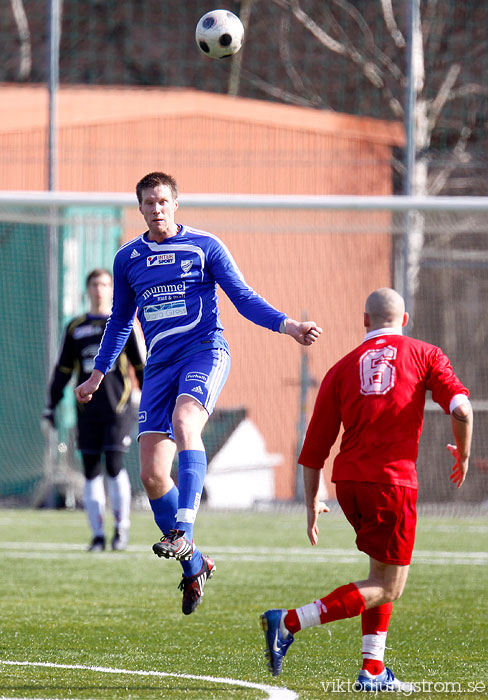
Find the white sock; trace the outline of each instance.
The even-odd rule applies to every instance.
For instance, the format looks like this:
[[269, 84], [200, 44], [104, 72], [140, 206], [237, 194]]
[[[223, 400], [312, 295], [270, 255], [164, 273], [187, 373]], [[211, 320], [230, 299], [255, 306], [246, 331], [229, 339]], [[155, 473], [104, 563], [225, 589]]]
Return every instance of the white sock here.
[[387, 632], [380, 632], [375, 634], [366, 634], [362, 636], [362, 654], [364, 659], [371, 659], [383, 662], [386, 644]]
[[126, 470], [123, 468], [115, 478], [107, 477], [108, 491], [114, 516], [116, 529], [128, 530], [130, 526], [131, 487], [129, 477]]
[[105, 505], [106, 501], [103, 477], [100, 475], [93, 479], [85, 481], [83, 501], [85, 510], [86, 511], [90, 526], [93, 532], [93, 537], [104, 536], [104, 526], [103, 522], [105, 510]]
[[316, 626], [321, 624], [320, 617], [319, 609], [315, 601], [314, 603], [307, 604], [301, 607], [295, 609], [300, 622], [301, 630], [309, 627]]

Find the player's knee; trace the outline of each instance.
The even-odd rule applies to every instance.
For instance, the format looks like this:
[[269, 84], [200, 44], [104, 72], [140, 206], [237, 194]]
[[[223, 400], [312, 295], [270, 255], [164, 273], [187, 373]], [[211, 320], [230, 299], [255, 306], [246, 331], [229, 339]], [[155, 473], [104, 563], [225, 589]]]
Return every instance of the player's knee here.
[[400, 598], [403, 592], [404, 585], [399, 583], [400, 584], [394, 584], [388, 587], [383, 589], [384, 603], [394, 602]]
[[154, 499], [158, 498], [162, 495], [163, 491], [163, 486], [160, 480], [153, 474], [148, 474], [141, 471], [141, 480], [146, 493], [149, 499]]
[[195, 436], [200, 434], [200, 433], [191, 415], [185, 414], [177, 414], [173, 416], [173, 429], [176, 443], [180, 449], [184, 449], [186, 445], [190, 443]]
[[154, 473], [148, 472], [141, 470], [140, 477], [144, 488], [148, 491], [152, 490], [157, 487], [160, 481]]
[[140, 477], [146, 493], [150, 499], [159, 498], [170, 490], [175, 485], [170, 475], [165, 473], [163, 474], [150, 468], [148, 470], [141, 468]]
[[83, 453], [82, 456], [83, 460], [83, 464], [84, 474], [87, 481], [91, 481], [97, 477], [101, 475], [102, 468], [101, 461], [101, 454], [89, 454]]
[[123, 453], [114, 451], [108, 451], [105, 453], [106, 467], [108, 475], [112, 478], [116, 478], [122, 469], [123, 463]]
[[199, 402], [188, 396], [179, 396], [172, 417], [173, 430], [176, 443], [179, 451], [187, 449], [192, 449], [196, 442], [200, 441], [202, 431], [208, 418], [208, 414], [205, 408]]
[[175, 440], [177, 444], [188, 431], [186, 418], [180, 415], [174, 414], [172, 420], [173, 429]]

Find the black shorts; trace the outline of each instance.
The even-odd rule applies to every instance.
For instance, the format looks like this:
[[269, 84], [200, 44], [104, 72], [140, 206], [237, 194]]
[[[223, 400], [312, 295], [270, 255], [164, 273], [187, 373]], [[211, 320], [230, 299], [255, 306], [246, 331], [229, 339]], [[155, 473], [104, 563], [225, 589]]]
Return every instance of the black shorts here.
[[102, 420], [79, 412], [77, 422], [78, 448], [82, 453], [89, 454], [97, 454], [110, 451], [125, 452], [129, 449], [132, 439], [130, 435], [134, 422], [132, 413], [129, 408], [121, 414], [111, 414]]

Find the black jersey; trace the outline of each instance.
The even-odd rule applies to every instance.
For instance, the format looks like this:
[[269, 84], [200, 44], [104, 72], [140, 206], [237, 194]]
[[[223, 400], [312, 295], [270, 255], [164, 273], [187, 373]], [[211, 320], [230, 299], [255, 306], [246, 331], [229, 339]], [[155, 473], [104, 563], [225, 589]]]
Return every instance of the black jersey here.
[[[84, 382], [91, 374], [108, 318], [108, 316], [87, 313], [73, 319], [65, 328], [59, 355], [49, 389], [49, 407], [52, 411], [62, 398], [63, 392], [73, 373], [77, 375], [77, 384]], [[129, 363], [133, 366], [140, 385], [142, 387], [144, 366], [134, 331], [132, 331], [123, 350], [113, 367], [106, 375], [98, 390], [94, 393], [91, 401], [86, 404], [77, 404], [78, 412], [104, 421], [125, 411], [130, 397], [131, 383], [129, 372]]]

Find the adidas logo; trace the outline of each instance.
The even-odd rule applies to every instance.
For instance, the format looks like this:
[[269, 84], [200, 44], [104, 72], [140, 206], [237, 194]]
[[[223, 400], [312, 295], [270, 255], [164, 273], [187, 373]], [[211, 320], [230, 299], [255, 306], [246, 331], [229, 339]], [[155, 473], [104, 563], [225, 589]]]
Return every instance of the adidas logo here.
[[132, 259], [136, 257], [140, 256], [140, 253], [135, 249], [134, 248], [130, 256], [130, 259]]
[[198, 385], [191, 390], [193, 393], [202, 394], [203, 394], [202, 388]]

